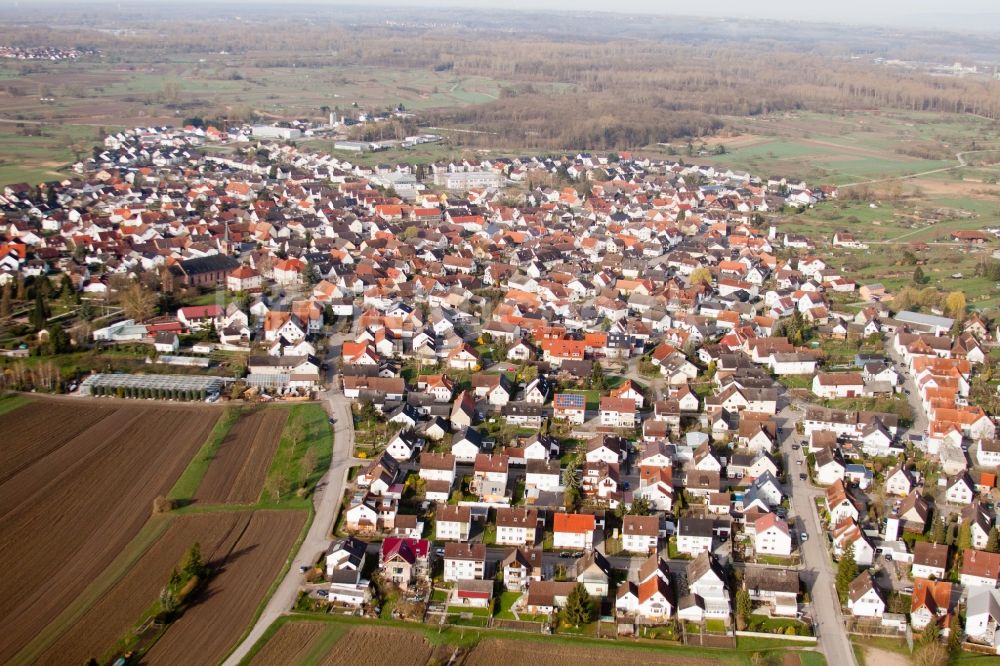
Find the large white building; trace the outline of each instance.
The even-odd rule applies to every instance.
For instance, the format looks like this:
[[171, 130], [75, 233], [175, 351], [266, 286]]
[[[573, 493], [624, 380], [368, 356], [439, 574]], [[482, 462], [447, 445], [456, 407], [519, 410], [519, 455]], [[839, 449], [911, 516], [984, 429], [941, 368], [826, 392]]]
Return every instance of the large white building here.
[[434, 185], [453, 190], [466, 190], [476, 188], [500, 188], [503, 183], [503, 177], [499, 174], [487, 171], [471, 171], [467, 172], [443, 172], [434, 174]]

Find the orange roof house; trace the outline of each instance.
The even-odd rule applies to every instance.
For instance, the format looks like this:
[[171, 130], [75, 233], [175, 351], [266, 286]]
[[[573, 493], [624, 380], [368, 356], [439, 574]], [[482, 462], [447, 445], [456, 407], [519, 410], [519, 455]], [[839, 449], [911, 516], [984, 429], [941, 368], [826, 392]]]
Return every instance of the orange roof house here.
[[580, 534], [591, 532], [596, 528], [596, 521], [594, 515], [590, 514], [580, 514], [556, 513], [553, 517], [553, 532]]

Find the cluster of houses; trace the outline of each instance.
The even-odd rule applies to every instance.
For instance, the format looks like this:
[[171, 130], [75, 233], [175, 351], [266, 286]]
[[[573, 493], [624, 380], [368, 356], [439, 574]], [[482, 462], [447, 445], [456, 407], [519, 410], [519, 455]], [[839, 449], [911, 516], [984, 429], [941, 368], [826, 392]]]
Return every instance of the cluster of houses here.
[[[439, 558], [457, 604], [488, 604], [488, 580], [502, 570], [504, 583], [522, 591], [526, 612], [558, 608], [576, 581], [612, 604], [620, 615], [645, 621], [730, 616], [732, 595], [724, 568], [737, 549], [745, 557], [795, 559], [799, 543], [786, 515], [780, 422], [785, 377], [808, 377], [816, 400], [899, 397], [911, 380], [928, 424], [926, 436], [911, 438], [894, 413], [811, 406], [801, 421], [813, 481], [827, 487], [825, 508], [835, 556], [851, 546], [859, 563], [889, 551], [920, 566], [941, 556], [905, 546], [904, 531], [928, 528], [928, 494], [938, 493], [982, 524], [967, 564], [980, 572], [994, 517], [977, 501], [992, 488], [1000, 453], [992, 417], [968, 401], [972, 378], [1000, 329], [977, 314], [962, 321], [886, 308], [877, 285], [859, 285], [818, 251], [816, 240], [781, 230], [771, 214], [837, 197], [837, 189], [784, 178], [760, 179], [743, 172], [623, 154], [616, 159], [586, 154], [368, 166], [289, 145], [264, 143], [214, 156], [202, 151], [207, 142], [253, 139], [208, 128], [141, 128], [114, 134], [65, 182], [7, 186], [0, 197], [0, 285], [28, 276], [64, 274], [85, 298], [104, 298], [137, 273], [156, 272], [163, 289], [226, 290], [247, 306], [197, 305], [146, 321], [120, 321], [93, 332], [98, 343], [144, 342], [166, 359], [221, 349], [248, 351], [247, 383], [268, 394], [306, 394], [322, 385], [316, 342], [333, 320], [350, 319], [351, 336], [339, 346], [337, 389], [359, 404], [372, 405], [387, 435], [357, 476], [343, 513], [345, 537], [332, 546], [326, 564], [337, 599], [364, 603], [366, 540], [377, 541], [379, 574], [404, 588], [430, 576]], [[860, 355], [848, 373], [825, 366], [822, 347], [802, 343], [803, 326], [822, 340], [886, 339], [892, 355]], [[797, 575], [758, 573], [752, 598], [783, 614], [796, 613]], [[936, 488], [907, 463], [876, 473], [872, 460], [901, 456], [910, 442], [945, 472]], [[609, 539], [645, 563], [613, 590], [605, 544]], [[865, 499], [880, 483], [900, 501], [873, 538]], [[943, 618], [944, 576], [915, 576], [934, 617]], [[553, 549], [575, 553], [557, 581], [539, 548], [549, 534]], [[838, 312], [837, 296], [858, 291], [868, 305], [856, 313]], [[608, 389], [593, 380], [613, 367], [624, 376]], [[861, 581], [856, 584], [859, 610], [877, 606]], [[677, 572], [662, 560], [667, 549], [690, 560]], [[486, 531], [506, 555], [488, 559], [482, 536]], [[835, 247], [861, 248], [851, 234], [837, 233]], [[625, 513], [620, 526], [606, 525], [612, 511]], [[517, 433], [498, 443], [497, 425]], [[413, 478], [421, 506], [412, 511]], [[977, 601], [992, 614], [995, 601]]]

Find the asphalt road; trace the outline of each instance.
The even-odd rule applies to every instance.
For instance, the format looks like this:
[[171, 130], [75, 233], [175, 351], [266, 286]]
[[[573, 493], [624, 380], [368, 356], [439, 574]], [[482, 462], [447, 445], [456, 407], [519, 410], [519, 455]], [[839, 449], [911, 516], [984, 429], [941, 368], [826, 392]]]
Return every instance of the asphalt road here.
[[224, 662], [225, 666], [236, 666], [276, 619], [291, 609], [295, 601], [302, 578], [298, 568], [302, 566], [311, 566], [325, 553], [331, 541], [330, 536], [343, 493], [348, 471], [353, 462], [354, 430], [349, 400], [338, 390], [321, 394], [328, 414], [335, 419], [332, 457], [329, 469], [319, 482], [314, 497], [315, 516], [308, 532], [288, 571], [250, 632], [244, 640]]
[[826, 546], [826, 528], [821, 523], [815, 505], [814, 498], [825, 494], [823, 490], [812, 486], [808, 480], [802, 481], [798, 475], [805, 470], [805, 463], [798, 465], [794, 461], [804, 455], [801, 449], [795, 451], [790, 447], [798, 438], [795, 432], [794, 424], [801, 420], [802, 414], [792, 406], [786, 406], [779, 414], [779, 425], [783, 426], [783, 436], [780, 447], [785, 459], [790, 481], [789, 492], [791, 507], [790, 516], [795, 516], [798, 533], [804, 529], [808, 536], [808, 540], [800, 544], [802, 559], [800, 575], [810, 592], [813, 609], [814, 626], [820, 647], [828, 664], [840, 666], [858, 666], [840, 615], [840, 603], [834, 586], [835, 576], [830, 555]]

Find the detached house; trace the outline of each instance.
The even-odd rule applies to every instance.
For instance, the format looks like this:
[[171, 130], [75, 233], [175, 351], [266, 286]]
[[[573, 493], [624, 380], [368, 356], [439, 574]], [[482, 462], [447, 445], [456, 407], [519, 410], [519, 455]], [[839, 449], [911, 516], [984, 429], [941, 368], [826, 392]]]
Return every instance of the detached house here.
[[562, 549], [589, 549], [593, 546], [596, 527], [596, 520], [593, 514], [572, 514], [559, 512], [553, 515], [553, 548]]
[[837, 481], [826, 489], [826, 507], [829, 517], [830, 523], [834, 525], [838, 524], [847, 518], [856, 521], [860, 518], [860, 507], [849, 494], [842, 481]]
[[483, 440], [481, 433], [473, 427], [467, 427], [455, 436], [451, 448], [451, 453], [455, 458], [456, 462], [466, 464], [475, 462], [477, 456], [479, 455]]
[[498, 508], [496, 516], [496, 544], [501, 545], [530, 546], [536, 542], [539, 520], [538, 510], [525, 508]]
[[813, 378], [812, 390], [815, 395], [822, 398], [843, 398], [860, 397], [864, 392], [865, 384], [862, 375], [858, 373], [819, 373]]
[[633, 400], [620, 398], [606, 397], [600, 399], [600, 422], [602, 426], [617, 428], [634, 428], [637, 424], [637, 416], [636, 405]]
[[948, 568], [949, 548], [946, 544], [935, 544], [927, 542], [916, 542], [914, 546], [912, 567], [911, 574], [913, 578], [934, 578], [943, 579]]
[[699, 622], [706, 618], [724, 618], [729, 616], [731, 609], [729, 593], [726, 586], [726, 578], [713, 557], [707, 552], [701, 552], [687, 567], [686, 575], [689, 594], [678, 599], [678, 616], [684, 620]]
[[471, 506], [445, 505], [437, 506], [435, 520], [435, 531], [437, 540], [451, 540], [463, 542], [469, 539], [472, 521]]
[[430, 542], [423, 539], [389, 537], [382, 542], [380, 553], [380, 568], [386, 579], [398, 585], [405, 590], [419, 578], [429, 574], [429, 556]]
[[643, 581], [637, 582], [626, 581], [620, 584], [616, 595], [615, 606], [617, 613], [623, 616], [634, 616], [647, 624], [665, 623], [669, 620], [673, 612], [670, 586], [666, 580], [657, 576], [652, 576]]
[[965, 549], [962, 555], [962, 566], [960, 574], [960, 581], [963, 586], [968, 587], [979, 585], [995, 588], [1000, 582], [1000, 554], [970, 549]]
[[541, 548], [519, 548], [511, 550], [499, 564], [503, 574], [504, 585], [507, 590], [520, 591], [526, 590], [531, 582], [542, 580], [543, 556]]
[[584, 394], [572, 393], [558, 393], [554, 396], [552, 405], [553, 409], [553, 418], [557, 420], [563, 420], [573, 424], [583, 424], [585, 421], [586, 396]]
[[885, 486], [886, 494], [905, 497], [912, 491], [915, 486], [915, 481], [910, 471], [898, 465], [886, 473]]
[[948, 502], [953, 504], [968, 505], [971, 503], [975, 495], [975, 487], [971, 479], [968, 474], [964, 472], [949, 479], [946, 486], [945, 497]]
[[627, 552], [647, 554], [656, 552], [660, 535], [660, 516], [649, 516], [627, 515], [623, 517], [621, 534], [622, 544], [622, 549]]
[[690, 517], [685, 516], [678, 521], [676, 548], [678, 552], [696, 556], [701, 553], [707, 553], [712, 550], [714, 527], [714, 519]]
[[791, 555], [792, 549], [792, 538], [787, 523], [772, 513], [767, 513], [756, 520], [753, 525], [754, 535], [754, 552], [759, 555], [772, 555], [786, 557]]
[[848, 591], [848, 607], [854, 617], [881, 618], [886, 610], [885, 600], [873, 577], [868, 571], [865, 571], [851, 582]]
[[830, 485], [843, 480], [846, 473], [846, 464], [843, 460], [838, 451], [834, 449], [821, 449], [815, 456], [814, 470], [816, 482], [821, 485]]
[[914, 632], [922, 631], [932, 621], [940, 626], [943, 634], [947, 635], [952, 607], [952, 596], [953, 588], [952, 583], [944, 581], [934, 581], [917, 578], [914, 582], [911, 603], [910, 620]]
[[466, 580], [481, 580], [485, 577], [486, 563], [486, 550], [484, 544], [446, 543], [444, 554], [444, 568], [443, 579], [447, 582], [456, 582]]
[[1000, 654], [1000, 590], [983, 587], [970, 588], [966, 608], [966, 618], [965, 631], [967, 640], [988, 646], [993, 649], [994, 654]]

